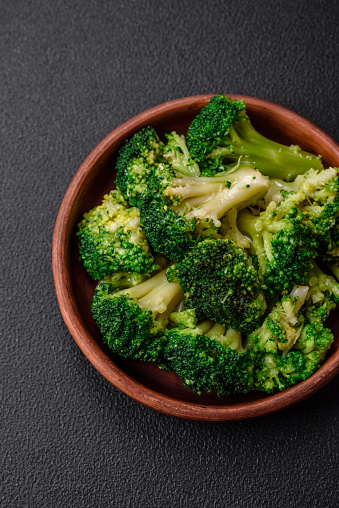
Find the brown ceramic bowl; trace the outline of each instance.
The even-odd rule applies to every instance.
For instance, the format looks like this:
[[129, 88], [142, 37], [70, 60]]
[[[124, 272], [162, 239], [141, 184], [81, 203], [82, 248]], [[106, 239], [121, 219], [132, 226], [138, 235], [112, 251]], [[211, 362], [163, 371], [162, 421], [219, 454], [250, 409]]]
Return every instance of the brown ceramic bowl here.
[[[84, 212], [101, 203], [103, 195], [114, 188], [116, 155], [119, 147], [137, 131], [148, 125], [154, 126], [161, 137], [165, 133], [174, 130], [184, 135], [190, 122], [210, 99], [211, 94], [184, 98], [168, 102], [152, 108], [134, 117], [110, 133], [88, 156], [77, 171], [64, 197], [56, 221], [53, 242], [53, 270], [57, 296], [62, 315], [69, 330], [78, 345], [90, 362], [110, 383], [129, 396], [147, 406], [163, 413], [194, 420], [218, 421], [235, 420], [256, 417], [277, 411], [301, 401], [321, 388], [339, 372], [339, 323], [335, 315], [330, 318], [330, 325], [335, 336], [335, 341], [322, 367], [309, 379], [281, 393], [269, 396], [260, 392], [219, 398], [211, 393], [200, 396], [183, 387], [182, 383], [175, 374], [161, 371], [156, 365], [124, 359], [112, 353], [103, 343], [89, 311], [95, 284], [87, 275], [78, 257], [76, 237], [76, 227]], [[281, 106], [255, 98], [229, 95], [230, 97], [245, 100], [248, 113], [255, 127], [263, 134], [283, 144], [299, 144], [304, 150], [323, 155], [324, 166], [339, 166], [339, 145], [320, 129], [301, 116]]]

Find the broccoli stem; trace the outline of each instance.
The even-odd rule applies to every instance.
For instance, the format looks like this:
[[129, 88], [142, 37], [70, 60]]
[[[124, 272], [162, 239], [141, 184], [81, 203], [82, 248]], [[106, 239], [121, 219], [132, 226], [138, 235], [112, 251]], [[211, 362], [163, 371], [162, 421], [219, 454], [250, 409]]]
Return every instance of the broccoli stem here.
[[245, 351], [242, 344], [242, 339], [241, 332], [231, 328], [226, 329], [223, 325], [215, 324], [212, 328], [206, 335], [218, 341], [225, 349], [230, 348], [235, 350], [240, 353]]
[[250, 240], [253, 253], [257, 256], [258, 262], [258, 270], [260, 278], [263, 278], [267, 269], [268, 259], [271, 259], [272, 255], [272, 243], [271, 245], [269, 234], [263, 235], [262, 231], [256, 228], [258, 221], [258, 216], [255, 216], [244, 210], [238, 217], [238, 226], [241, 232]]
[[186, 219], [207, 219], [212, 220], [215, 226], [221, 226], [220, 218], [224, 216], [228, 210], [235, 207], [239, 210], [255, 202], [256, 200], [265, 195], [269, 186], [269, 181], [257, 171], [250, 167], [244, 167], [234, 173], [220, 177], [179, 179], [175, 179], [165, 190], [165, 195], [173, 197], [179, 197], [183, 199], [179, 205], [173, 207], [174, 211], [180, 215], [184, 215]]
[[237, 218], [238, 212], [235, 206], [230, 209], [222, 220], [222, 224], [219, 233], [222, 237], [233, 240], [235, 244], [244, 249], [249, 249], [251, 245], [250, 240], [242, 234], [238, 228], [237, 223]]
[[[247, 116], [236, 121], [230, 127], [229, 133], [225, 141], [225, 146], [221, 146], [212, 150], [208, 157], [216, 157], [220, 159], [224, 158], [238, 163], [240, 155], [243, 162], [259, 169], [261, 173], [272, 178], [282, 178], [288, 181], [293, 180], [299, 175], [304, 173], [312, 168], [321, 170], [323, 167], [320, 156], [311, 155], [307, 152], [302, 151], [297, 145], [286, 146], [268, 139], [260, 134], [256, 131]], [[230, 168], [235, 164], [225, 165]]]
[[163, 321], [168, 320], [169, 316], [179, 302], [184, 297], [178, 282], [168, 282], [165, 269], [150, 279], [134, 287], [123, 290], [119, 292], [119, 295], [127, 295], [137, 300], [139, 305], [141, 307], [152, 311], [153, 317], [156, 318], [158, 314], [162, 314], [161, 320]]
[[330, 269], [337, 279], [339, 279], [339, 266], [333, 263], [327, 263], [328, 268]]

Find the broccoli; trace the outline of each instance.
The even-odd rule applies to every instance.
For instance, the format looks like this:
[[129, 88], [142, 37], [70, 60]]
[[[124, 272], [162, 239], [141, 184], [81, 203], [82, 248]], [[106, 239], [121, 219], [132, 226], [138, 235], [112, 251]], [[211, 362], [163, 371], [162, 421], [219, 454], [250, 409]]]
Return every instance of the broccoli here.
[[249, 205], [265, 194], [269, 185], [267, 178], [262, 176], [259, 172], [249, 167], [244, 167], [226, 176], [208, 177], [186, 177], [182, 175], [169, 179], [161, 180], [153, 179], [152, 183], [142, 196], [139, 204], [141, 224], [148, 240], [155, 251], [161, 252], [174, 261], [180, 261], [189, 250], [200, 240], [208, 237], [217, 238], [217, 230], [221, 225], [220, 219], [232, 208], [241, 209]]
[[324, 242], [321, 247], [320, 257], [324, 262], [329, 263], [334, 266], [339, 264], [339, 223], [337, 220], [332, 228], [331, 227], [330, 234], [328, 239], [328, 243]]
[[174, 131], [169, 134], [165, 134], [167, 139], [167, 143], [165, 147], [163, 155], [165, 160], [169, 163], [174, 170], [182, 174], [187, 176], [198, 177], [200, 176], [200, 169], [198, 165], [191, 157], [187, 148], [184, 137], [179, 135]]
[[256, 168], [264, 175], [274, 178], [282, 178], [286, 180], [293, 180], [298, 174], [302, 174], [311, 168], [322, 169], [321, 157], [302, 151], [299, 146], [293, 145], [288, 147], [270, 140], [260, 134], [254, 129], [246, 112], [246, 105], [244, 101], [235, 101], [222, 94], [213, 97], [192, 122], [187, 133], [187, 146], [193, 159], [198, 162], [204, 174], [209, 176], [217, 171], [228, 171], [238, 164], [241, 157], [241, 164], [246, 164]]
[[296, 182], [298, 189], [297, 195], [301, 195], [304, 199], [299, 205], [299, 209], [303, 212], [305, 222], [320, 241], [329, 245], [331, 244], [331, 237], [334, 226], [339, 213], [339, 180], [337, 172], [337, 168], [328, 168], [319, 172], [312, 170], [308, 171], [305, 175], [297, 177]]
[[130, 207], [118, 191], [112, 191], [103, 197], [102, 204], [85, 213], [83, 220], [79, 223], [77, 232], [80, 257], [87, 272], [95, 280], [99, 280], [113, 273], [124, 272], [133, 272], [128, 276], [140, 280], [139, 275], [148, 273], [157, 268], [155, 261], [144, 233], [141, 228], [139, 210], [134, 207]]
[[310, 296], [313, 305], [312, 309], [319, 306], [324, 309], [325, 307], [327, 313], [325, 317], [327, 317], [330, 311], [335, 308], [339, 301], [339, 284], [332, 276], [325, 273], [323, 271], [314, 261], [313, 266], [308, 275], [308, 284], [310, 288]]
[[132, 273], [120, 271], [121, 272], [116, 272], [106, 276], [102, 280], [106, 282], [110, 283], [112, 288], [122, 289], [132, 287], [142, 282], [146, 279], [148, 274], [142, 274]]
[[296, 341], [301, 331], [304, 320], [303, 315], [299, 312], [307, 297], [309, 289], [309, 286], [295, 286], [289, 294], [284, 294], [270, 312], [260, 327], [247, 336], [246, 341], [246, 348], [253, 348], [257, 351], [263, 351], [269, 353], [276, 353], [280, 351], [286, 354]]
[[186, 309], [180, 311], [174, 312], [170, 314], [170, 322], [175, 326], [181, 328], [196, 328], [197, 324], [197, 319], [195, 311], [195, 309]]
[[[122, 271], [118, 272], [112, 273], [101, 279], [106, 282], [110, 283], [112, 288], [120, 289], [129, 288], [137, 285], [144, 281], [151, 276], [155, 274], [154, 272], [142, 273], [142, 274], [131, 272], [125, 272]], [[156, 271], [164, 269], [169, 264], [168, 259], [164, 256], [156, 254], [154, 259]]]
[[221, 238], [231, 239], [234, 243], [243, 249], [250, 249], [251, 243], [248, 238], [245, 237], [240, 231], [237, 224], [237, 220], [238, 212], [235, 207], [229, 210], [226, 215], [222, 218], [221, 222], [221, 226], [218, 232]]
[[208, 318], [228, 327], [241, 331], [250, 331], [257, 327], [259, 319], [266, 309], [265, 299], [261, 291], [257, 273], [250, 259], [242, 249], [229, 239], [206, 239], [193, 247], [182, 261], [168, 268], [167, 273], [168, 280], [173, 281], [178, 280], [185, 295], [185, 307], [194, 308], [198, 319]]
[[240, 333], [233, 330], [226, 331], [224, 327], [207, 321], [202, 323], [195, 329], [179, 329], [165, 330], [163, 340], [166, 363], [179, 377], [183, 382], [184, 386], [200, 393], [215, 390], [219, 396], [235, 393], [247, 393], [253, 386], [253, 376], [252, 372], [254, 364], [252, 352], [244, 352], [241, 343]]
[[331, 310], [335, 308], [338, 301], [339, 291], [339, 285], [330, 277], [325, 275], [316, 265], [310, 272], [308, 286], [296, 286], [289, 295], [283, 295], [283, 297], [271, 311], [259, 329], [248, 335], [245, 341], [245, 350], [254, 350], [255, 366], [253, 372], [255, 388], [270, 393], [288, 388], [312, 375], [321, 364], [333, 341], [333, 335], [330, 330], [324, 327], [324, 323]]
[[117, 290], [110, 283], [103, 281], [98, 284], [94, 295], [91, 309], [93, 317], [102, 334], [104, 341], [112, 351], [118, 353], [124, 357], [148, 361], [155, 361], [161, 364], [161, 349], [158, 349], [156, 340], [168, 323], [170, 315], [183, 297], [179, 284], [167, 282], [165, 269], [149, 279], [131, 288]]
[[273, 200], [267, 208], [258, 215], [254, 215], [248, 210], [240, 212], [238, 219], [238, 226], [241, 232], [251, 240], [251, 248], [254, 260], [258, 265], [258, 269], [263, 289], [271, 293], [284, 290], [290, 291], [294, 285], [306, 283], [308, 273], [312, 266], [312, 260], [316, 257], [319, 246], [319, 242], [309, 225], [305, 222], [304, 216], [297, 206], [299, 198], [298, 194], [290, 193], [277, 205]]
[[156, 132], [153, 127], [149, 126], [138, 132], [120, 148], [116, 164], [116, 168], [117, 174], [115, 183], [121, 192], [124, 198], [133, 206], [138, 206], [139, 202], [139, 197], [146, 188], [148, 180], [154, 173], [166, 171], [162, 164], [159, 169], [159, 163], [163, 160], [162, 155], [164, 148], [164, 144], [160, 141]]

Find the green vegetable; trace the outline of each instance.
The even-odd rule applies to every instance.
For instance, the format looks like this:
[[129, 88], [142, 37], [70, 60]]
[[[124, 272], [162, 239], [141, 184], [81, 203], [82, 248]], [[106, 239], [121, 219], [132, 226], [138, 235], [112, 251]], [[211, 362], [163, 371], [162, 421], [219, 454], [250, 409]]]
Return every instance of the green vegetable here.
[[208, 178], [196, 177], [186, 177], [182, 175], [161, 181], [154, 179], [148, 189], [142, 194], [139, 205], [141, 222], [142, 227], [153, 249], [164, 254], [174, 261], [180, 261], [195, 244], [205, 238], [217, 238], [218, 229], [221, 225], [221, 220], [231, 208], [241, 209], [253, 203], [267, 192], [269, 181], [257, 171], [249, 167], [244, 167], [228, 175]]
[[333, 278], [323, 273], [318, 267], [314, 265], [309, 274], [308, 286], [296, 286], [289, 295], [284, 295], [266, 318], [262, 326], [247, 337], [245, 343], [246, 350], [254, 350], [255, 355], [254, 388], [271, 393], [278, 390], [283, 390], [306, 379], [318, 369], [322, 362], [333, 341], [333, 333], [323, 325], [331, 310], [335, 308], [339, 300], [339, 286]]
[[202, 330], [211, 328], [210, 332], [203, 334], [201, 329], [194, 330], [190, 329], [178, 329], [166, 330], [163, 341], [164, 347], [164, 355], [167, 363], [176, 373], [183, 382], [184, 386], [200, 393], [205, 392], [216, 391], [218, 395], [228, 395], [234, 393], [246, 393], [253, 388], [253, 369], [254, 365], [252, 352], [243, 352], [241, 346], [239, 351], [230, 345], [233, 341], [227, 336], [234, 335], [240, 336], [240, 334], [231, 330], [226, 333], [224, 328], [217, 325], [218, 330], [213, 333], [213, 323], [203, 324]]
[[310, 169], [323, 169], [321, 157], [302, 151], [299, 146], [293, 145], [288, 147], [270, 140], [258, 133], [252, 125], [246, 111], [245, 101], [235, 101], [222, 94], [212, 98], [190, 125], [187, 135], [187, 145], [193, 159], [199, 163], [204, 173], [210, 175], [218, 171], [228, 171], [236, 166], [241, 156], [241, 164], [250, 165], [258, 170], [263, 174], [272, 178], [282, 178], [286, 180], [293, 180], [297, 175], [302, 174]]
[[166, 135], [167, 141], [164, 151], [164, 157], [174, 170], [186, 176], [196, 177], [200, 176], [200, 170], [198, 165], [191, 157], [187, 148], [184, 138], [180, 136], [175, 132]]
[[147, 240], [140, 224], [140, 216], [138, 208], [130, 207], [118, 191], [111, 191], [109, 195], [105, 195], [101, 205], [84, 214], [84, 218], [78, 225], [78, 238], [80, 258], [89, 275], [96, 281], [114, 273], [122, 272], [121, 277], [127, 272], [133, 272], [129, 277], [137, 277], [142, 274], [146, 274], [157, 268]]
[[162, 165], [159, 169], [159, 162], [163, 161], [162, 156], [164, 145], [159, 139], [155, 130], [149, 126], [136, 133], [132, 138], [123, 145], [119, 151], [116, 167], [117, 175], [116, 180], [116, 184], [125, 199], [133, 206], [138, 206], [140, 196], [147, 186], [148, 179], [158, 170], [162, 173]]
[[247, 332], [257, 327], [259, 319], [266, 309], [265, 299], [261, 291], [257, 271], [253, 266], [250, 259], [243, 250], [230, 240], [222, 239], [213, 240], [207, 239], [200, 243], [190, 250], [185, 258], [180, 262], [170, 267], [167, 271], [168, 280], [173, 281], [178, 280], [185, 295], [185, 306], [194, 309], [200, 319], [205, 318], [211, 319], [224, 326]]
[[266, 210], [258, 216], [247, 210], [239, 215], [238, 225], [241, 232], [251, 239], [251, 250], [258, 265], [258, 270], [263, 289], [269, 290], [273, 293], [285, 290], [290, 291], [295, 284], [302, 284], [306, 282], [308, 273], [312, 266], [312, 261], [316, 257], [319, 244], [310, 227], [305, 221], [302, 213], [295, 204], [295, 194], [291, 194], [277, 205], [274, 201], [269, 204]]
[[153, 343], [169, 322], [169, 317], [175, 307], [183, 297], [179, 284], [167, 282], [165, 269], [149, 279], [133, 287], [117, 291], [110, 283], [104, 282], [99, 283], [93, 298], [92, 309], [92, 314], [102, 334], [105, 341], [112, 351], [128, 358], [161, 362], [160, 353], [153, 347]]

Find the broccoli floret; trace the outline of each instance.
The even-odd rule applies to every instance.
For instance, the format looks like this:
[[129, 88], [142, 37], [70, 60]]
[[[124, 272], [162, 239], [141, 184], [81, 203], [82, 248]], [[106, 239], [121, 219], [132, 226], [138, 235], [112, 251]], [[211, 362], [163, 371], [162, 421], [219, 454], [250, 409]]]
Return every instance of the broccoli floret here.
[[247, 164], [258, 169], [263, 174], [273, 178], [281, 178], [285, 180], [293, 180], [298, 174], [302, 174], [311, 168], [322, 169], [321, 157], [302, 151], [297, 145], [286, 146], [270, 140], [260, 134], [254, 129], [246, 112], [246, 105], [244, 101], [234, 101], [221, 93], [211, 99], [189, 126], [187, 137], [187, 145], [193, 159], [197, 161], [203, 170], [203, 174], [212, 174], [216, 171], [227, 171], [237, 165], [241, 156], [241, 164]]
[[209, 103], [205, 106], [189, 126], [187, 137], [187, 145], [192, 157], [197, 161], [201, 163], [205, 161], [207, 155], [217, 146], [225, 140], [230, 131], [232, 124], [239, 119], [240, 112], [246, 109], [246, 105], [244, 101], [235, 101], [222, 94], [220, 94], [211, 99]]
[[[142, 273], [144, 274], [124, 272], [120, 271], [121, 272], [116, 272], [104, 277], [102, 280], [106, 282], [110, 283], [112, 288], [122, 289], [131, 287], [139, 284], [144, 281], [152, 275], [156, 275], [154, 272]], [[156, 254], [154, 259], [155, 263], [156, 270], [159, 271], [163, 269], [168, 266], [169, 262], [165, 256], [158, 254]]]
[[310, 299], [313, 305], [311, 308], [318, 305], [325, 306], [327, 314], [326, 318], [329, 313], [339, 302], [339, 284], [333, 277], [324, 273], [315, 262], [308, 275], [308, 284], [310, 288]]
[[296, 341], [301, 331], [304, 320], [304, 316], [299, 312], [307, 297], [309, 289], [309, 286], [295, 286], [292, 290], [290, 294], [284, 294], [279, 302], [275, 305], [259, 328], [246, 337], [246, 348], [252, 348], [256, 351], [271, 353], [277, 353], [279, 350], [285, 354], [289, 351]]
[[253, 377], [252, 372], [254, 363], [252, 352], [243, 352], [242, 347], [239, 352], [234, 346], [239, 339], [236, 332], [225, 333], [225, 328], [206, 321], [196, 329], [178, 329], [166, 330], [163, 339], [166, 344], [164, 354], [166, 361], [183, 382], [184, 386], [200, 393], [215, 390], [219, 396], [235, 393], [246, 393], [253, 387]]
[[329, 168], [319, 172], [311, 170], [304, 175], [297, 178], [297, 184], [299, 188], [297, 195], [304, 195], [304, 200], [300, 203], [299, 208], [303, 213], [306, 223], [317, 237], [320, 241], [331, 247], [332, 232], [339, 214], [339, 181], [337, 168]]
[[120, 271], [120, 272], [113, 273], [103, 278], [103, 281], [108, 282], [112, 288], [122, 289], [132, 287], [142, 282], [148, 278], [148, 274], [142, 274], [132, 273]]
[[120, 272], [132, 272], [131, 277], [148, 273], [157, 268], [147, 240], [140, 226], [140, 217], [139, 210], [135, 207], [130, 207], [118, 191], [112, 191], [105, 195], [101, 204], [84, 215], [84, 219], [79, 223], [77, 232], [80, 257], [87, 272], [95, 280], [99, 280], [110, 274]]
[[294, 285], [306, 283], [308, 273], [312, 266], [312, 260], [316, 257], [319, 246], [319, 242], [310, 227], [306, 222], [303, 214], [298, 207], [299, 194], [291, 193], [277, 205], [273, 200], [269, 205], [266, 210], [261, 212], [259, 216], [253, 214], [247, 210], [240, 213], [238, 219], [238, 226], [241, 232], [250, 238], [252, 252], [258, 265], [259, 273], [264, 289], [272, 292], [285, 290], [290, 291]]
[[196, 316], [195, 309], [184, 309], [186, 310], [171, 313], [170, 318], [170, 322], [177, 327], [182, 328], [188, 328], [192, 329], [196, 328], [197, 324], [197, 320]]
[[138, 132], [120, 148], [116, 165], [117, 174], [115, 183], [120, 190], [125, 199], [133, 206], [138, 206], [140, 196], [145, 189], [150, 178], [156, 173], [161, 173], [166, 172], [166, 169], [162, 164], [159, 169], [159, 163], [163, 161], [162, 156], [164, 145], [159, 139], [157, 134], [153, 127], [149, 126]]
[[267, 353], [257, 352], [255, 356], [254, 383], [255, 389], [271, 393], [284, 390], [310, 377], [321, 365], [333, 341], [333, 335], [330, 329], [326, 328], [321, 324], [316, 324], [306, 323], [302, 329], [298, 340], [292, 349], [284, 357], [277, 353]]
[[[335, 233], [335, 226], [339, 211], [339, 197], [338, 188], [339, 182], [336, 168], [329, 168], [319, 172], [311, 170], [304, 174], [297, 177], [294, 182], [286, 184], [280, 180], [279, 184], [273, 184], [274, 189], [280, 189], [279, 194], [272, 188], [272, 182], [265, 199], [273, 199], [268, 205], [265, 212], [261, 212], [259, 217], [252, 215], [247, 211], [241, 214], [238, 224], [242, 232], [250, 236], [253, 250], [257, 256], [262, 276], [268, 286], [278, 291], [284, 289], [290, 290], [293, 284], [303, 284], [312, 265], [312, 260], [319, 255], [324, 261], [331, 260], [331, 256], [326, 252]], [[274, 278], [275, 284], [271, 285]], [[335, 248], [331, 251], [335, 254]]]
[[150, 190], [143, 194], [139, 208], [142, 227], [150, 243], [155, 251], [161, 252], [174, 261], [179, 260], [196, 242], [195, 238], [196, 224], [194, 219], [188, 220], [174, 212], [167, 203], [163, 196], [155, 194]]
[[[310, 275], [309, 286], [295, 287], [289, 295], [285, 295], [271, 311], [260, 328], [248, 336], [245, 341], [245, 349], [254, 351], [255, 367], [253, 372], [255, 388], [270, 393], [283, 390], [306, 379], [318, 369], [333, 341], [333, 335], [330, 330], [324, 327], [324, 322], [332, 309], [336, 306], [329, 290], [320, 301], [317, 295], [319, 291], [312, 291], [312, 283], [316, 286], [315, 279], [322, 279], [321, 273], [316, 270]], [[323, 281], [319, 284], [323, 287]]]
[[179, 301], [183, 299], [183, 295], [178, 283], [171, 283], [167, 281], [165, 269], [163, 271], [136, 286], [118, 291], [110, 284], [106, 282], [99, 283], [94, 296], [91, 310], [98, 327], [102, 333], [103, 339], [112, 351], [128, 358], [156, 362], [162, 364], [161, 356], [161, 350], [156, 340], [168, 323], [170, 315], [174, 310]]
[[167, 143], [164, 150], [164, 157], [174, 170], [182, 174], [187, 176], [196, 177], [200, 176], [200, 169], [198, 165], [191, 157], [187, 148], [184, 136], [180, 136], [174, 131], [169, 134], [165, 134], [167, 139]]
[[[330, 235], [328, 243], [325, 242], [322, 246], [320, 255], [322, 260], [327, 263], [336, 267], [335, 270], [338, 270], [339, 262], [339, 221], [337, 220], [333, 226], [330, 231]], [[338, 279], [338, 276], [335, 272], [335, 274]], [[332, 267], [330, 266], [330, 267], [332, 271]]]
[[213, 320], [227, 327], [242, 331], [250, 331], [258, 326], [258, 320], [266, 308], [265, 298], [261, 292], [257, 272], [253, 266], [250, 259], [241, 248], [234, 244], [231, 240], [221, 239], [212, 240], [206, 239], [193, 247], [182, 261], [170, 267], [167, 272], [168, 279], [172, 281], [178, 280], [185, 295], [185, 307], [194, 308], [199, 319], [206, 318]]
[[233, 173], [226, 176], [206, 178], [198, 177], [186, 177], [182, 175], [166, 180], [158, 181], [154, 179], [148, 190], [144, 192], [141, 198], [139, 207], [142, 226], [148, 239], [154, 250], [161, 252], [174, 261], [180, 261], [188, 250], [200, 240], [208, 237], [217, 238], [217, 230], [221, 225], [220, 219], [232, 208], [241, 209], [247, 206], [265, 194], [269, 185], [269, 181], [257, 171], [249, 167], [244, 167]]
[[[263, 200], [264, 204], [260, 206], [265, 208], [272, 200], [279, 204], [286, 195], [293, 192], [299, 195], [298, 201], [300, 209], [303, 209], [306, 215], [308, 210], [311, 216], [319, 217], [319, 211], [325, 220], [328, 214], [335, 216], [338, 212], [338, 189], [339, 185], [338, 172], [338, 168], [328, 168], [321, 171], [311, 169], [302, 175], [297, 176], [294, 181], [288, 182], [281, 179], [275, 179], [273, 178], [269, 180], [269, 189]], [[313, 208], [308, 208], [311, 204]], [[323, 212], [327, 209], [327, 213]]]

